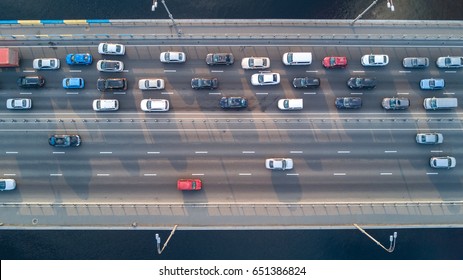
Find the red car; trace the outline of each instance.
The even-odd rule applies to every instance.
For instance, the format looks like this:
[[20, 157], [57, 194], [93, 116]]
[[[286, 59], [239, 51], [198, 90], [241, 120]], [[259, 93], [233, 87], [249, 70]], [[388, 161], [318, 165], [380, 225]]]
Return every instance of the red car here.
[[347, 58], [345, 57], [325, 57], [322, 62], [322, 63], [325, 68], [343, 68], [347, 66]]
[[201, 190], [202, 186], [202, 181], [199, 179], [179, 179], [177, 182], [177, 189], [182, 191], [187, 190], [185, 191], [194, 190]]

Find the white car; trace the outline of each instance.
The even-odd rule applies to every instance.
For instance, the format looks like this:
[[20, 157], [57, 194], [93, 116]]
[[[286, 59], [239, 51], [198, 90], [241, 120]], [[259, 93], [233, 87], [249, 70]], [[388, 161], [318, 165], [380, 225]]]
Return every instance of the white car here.
[[115, 55], [124, 55], [125, 53], [125, 46], [121, 44], [113, 43], [100, 43], [98, 47], [98, 53], [102, 54]]
[[439, 57], [436, 61], [436, 66], [439, 68], [462, 68], [463, 66], [463, 57], [455, 56], [448, 56], [446, 57]]
[[382, 54], [369, 54], [371, 55], [366, 55], [362, 56], [361, 60], [361, 64], [364, 66], [384, 66], [388, 64], [389, 63], [389, 59], [388, 55]]
[[280, 75], [277, 73], [256, 73], [258, 74], [253, 74], [251, 77], [251, 84], [254, 85], [276, 85], [280, 83]]
[[165, 87], [165, 83], [163, 79], [157, 78], [154, 78], [150, 79], [140, 79], [138, 83], [139, 87], [139, 89], [144, 90], [155, 90], [164, 89]]
[[268, 158], [270, 159], [266, 159], [265, 164], [266, 168], [272, 170], [285, 170], [292, 169], [293, 167], [293, 160], [289, 158]]
[[95, 99], [93, 102], [93, 110], [96, 111], [115, 111], [119, 109], [119, 101], [115, 99]]
[[445, 157], [431, 157], [430, 160], [430, 166], [433, 168], [444, 168], [448, 169], [452, 168], [456, 166], [456, 159], [453, 157], [447, 156], [443, 156]]
[[442, 134], [440, 133], [420, 133], [416, 134], [416, 142], [420, 144], [442, 144], [444, 139]]
[[16, 188], [16, 181], [13, 179], [0, 179], [0, 191], [4, 191], [13, 190]]
[[267, 57], [246, 57], [242, 59], [241, 64], [242, 68], [245, 69], [266, 69], [270, 67], [270, 59]]
[[14, 99], [7, 99], [6, 104], [7, 109], [31, 109], [32, 105], [32, 103], [31, 99], [23, 98], [16, 98]]
[[122, 72], [124, 69], [124, 64], [122, 61], [112, 60], [99, 60], [97, 63], [97, 70], [101, 72]]
[[186, 60], [186, 56], [184, 52], [173, 52], [170, 51], [166, 52], [162, 52], [160, 55], [160, 61], [164, 63], [184, 63]]
[[56, 58], [39, 58], [33, 60], [33, 68], [39, 70], [55, 70], [60, 68], [60, 60]]
[[278, 108], [281, 110], [302, 110], [303, 108], [303, 99], [280, 99], [278, 102]]
[[149, 112], [164, 112], [169, 110], [169, 101], [164, 99], [143, 99], [140, 104], [142, 111]]

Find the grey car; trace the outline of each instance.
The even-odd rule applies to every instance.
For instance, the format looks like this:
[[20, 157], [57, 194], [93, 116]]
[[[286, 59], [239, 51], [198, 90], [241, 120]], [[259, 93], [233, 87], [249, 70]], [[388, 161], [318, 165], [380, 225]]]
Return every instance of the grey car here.
[[429, 59], [426, 57], [407, 57], [403, 59], [403, 67], [406, 68], [425, 68], [429, 66]]
[[230, 65], [234, 63], [234, 57], [232, 53], [208, 53], [206, 57], [206, 63], [209, 65]]
[[361, 108], [362, 104], [362, 99], [359, 97], [337, 97], [335, 101], [335, 106], [339, 109], [357, 109]]
[[381, 103], [383, 108], [387, 110], [400, 110], [407, 109], [410, 105], [410, 100], [407, 98], [397, 97], [393, 97], [391, 98], [384, 98]]
[[293, 79], [293, 83], [292, 83], [294, 88], [316, 88], [320, 86], [320, 80], [319, 78], [309, 77], [298, 77]]

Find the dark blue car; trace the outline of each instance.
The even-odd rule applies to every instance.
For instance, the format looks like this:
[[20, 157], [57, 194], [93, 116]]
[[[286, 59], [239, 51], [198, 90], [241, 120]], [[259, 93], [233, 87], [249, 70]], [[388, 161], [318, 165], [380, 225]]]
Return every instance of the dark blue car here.
[[88, 65], [92, 64], [93, 59], [91, 54], [87, 53], [83, 53], [81, 54], [69, 54], [66, 56], [66, 60], [67, 64], [72, 65]]

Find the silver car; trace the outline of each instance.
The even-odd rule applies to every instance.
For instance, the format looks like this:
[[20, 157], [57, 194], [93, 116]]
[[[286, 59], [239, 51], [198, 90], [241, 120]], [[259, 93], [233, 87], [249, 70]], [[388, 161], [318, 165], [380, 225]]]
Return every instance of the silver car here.
[[453, 168], [456, 166], [456, 159], [453, 157], [447, 156], [443, 156], [445, 157], [431, 157], [430, 160], [430, 166], [433, 168], [444, 168], [448, 169]]
[[7, 99], [6, 104], [7, 109], [11, 109], [13, 110], [20, 109], [18, 110], [25, 109], [31, 109], [32, 105], [32, 103], [31, 99], [25, 98], [16, 98], [12, 99]]
[[163, 79], [157, 78], [153, 78], [149, 79], [140, 79], [138, 83], [139, 87], [139, 89], [144, 90], [157, 90], [164, 89], [165, 85], [165, 83]]
[[267, 57], [246, 57], [242, 59], [241, 65], [243, 69], [266, 69], [270, 67], [270, 59]]
[[429, 66], [429, 59], [426, 57], [407, 57], [403, 59], [403, 67], [406, 68], [425, 68]]
[[34, 59], [33, 62], [33, 68], [39, 70], [56, 70], [60, 68], [60, 60], [56, 58], [40, 58], [38, 59]]
[[385, 98], [383, 99], [381, 104], [384, 109], [389, 110], [400, 110], [407, 109], [410, 105], [410, 100], [407, 98], [398, 97], [395, 97], [391, 98]]
[[124, 69], [124, 64], [122, 61], [110, 60], [99, 60], [97, 64], [97, 70], [101, 72], [122, 72]]
[[113, 43], [100, 43], [98, 47], [98, 53], [102, 54], [113, 55], [124, 55], [125, 53], [125, 46], [121, 44]]
[[270, 159], [266, 159], [265, 164], [266, 168], [272, 170], [285, 170], [292, 169], [293, 167], [293, 160], [290, 158], [268, 158]]
[[186, 56], [184, 52], [174, 52], [169, 51], [165, 52], [162, 52], [160, 55], [160, 61], [164, 63], [184, 63], [186, 60]]
[[438, 78], [440, 79], [429, 78], [431, 79], [422, 79], [420, 82], [420, 88], [424, 90], [439, 90], [444, 88], [445, 87], [445, 83], [444, 79]]
[[439, 57], [436, 61], [436, 66], [439, 68], [462, 68], [463, 66], [463, 57], [457, 56], [448, 56], [446, 57]]
[[444, 139], [442, 134], [440, 133], [420, 133], [416, 134], [416, 142], [419, 144], [442, 144]]
[[0, 191], [4, 191], [13, 190], [16, 188], [16, 181], [13, 179], [0, 179]]

